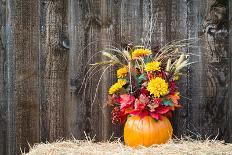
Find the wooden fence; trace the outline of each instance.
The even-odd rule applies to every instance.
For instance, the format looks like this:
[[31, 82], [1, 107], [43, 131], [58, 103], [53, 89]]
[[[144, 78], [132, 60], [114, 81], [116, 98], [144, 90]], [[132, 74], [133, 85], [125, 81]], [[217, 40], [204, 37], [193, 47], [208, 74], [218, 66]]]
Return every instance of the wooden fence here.
[[[120, 48], [129, 43], [140, 44], [145, 43], [150, 44], [152, 48], [156, 48], [176, 39], [201, 38], [195, 45], [185, 50], [198, 56], [192, 56], [192, 61], [199, 61], [187, 70], [187, 75], [180, 84], [181, 90], [183, 96], [181, 101], [183, 108], [176, 113], [173, 119], [174, 131], [176, 136], [190, 134], [196, 137], [216, 137], [232, 142], [232, 67], [231, 57], [232, 53], [232, 1], [228, 0], [55, 0], [0, 0], [0, 23], [1, 29], [0, 34], [0, 155], [11, 155], [28, 148], [28, 142], [32, 145], [39, 142], [52, 141], [63, 137], [67, 138], [73, 136], [79, 139], [85, 139], [84, 130], [87, 135], [94, 136], [96, 140], [106, 140], [113, 136], [122, 137], [122, 127], [112, 126], [110, 118], [110, 109], [103, 106], [107, 93], [107, 88], [114, 82], [112, 70], [103, 75], [95, 102], [92, 103], [99, 78], [101, 74], [97, 73], [91, 78], [85, 90], [78, 93], [83, 79], [88, 69], [87, 61], [98, 51], [109, 45]], [[98, 59], [94, 57], [92, 62]]]

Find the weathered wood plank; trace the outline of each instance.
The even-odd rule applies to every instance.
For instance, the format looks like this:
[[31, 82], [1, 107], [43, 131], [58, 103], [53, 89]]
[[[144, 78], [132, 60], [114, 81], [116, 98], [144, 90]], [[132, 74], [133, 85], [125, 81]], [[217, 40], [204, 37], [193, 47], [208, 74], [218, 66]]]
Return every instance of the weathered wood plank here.
[[133, 44], [135, 45], [143, 43], [141, 42], [143, 31], [143, 1], [139, 0], [131, 1], [133, 0], [124, 0], [122, 1], [121, 2], [121, 6], [120, 10], [121, 16], [120, 23], [121, 21], [121, 37], [123, 42], [124, 40], [124, 44], [134, 43]]
[[231, 74], [229, 69], [230, 67], [230, 61], [231, 54], [229, 50], [229, 32], [228, 7], [229, 1], [225, 0], [224, 1], [216, 0], [208, 0], [207, 3], [209, 10], [207, 13], [206, 24], [209, 28], [206, 32], [207, 46], [209, 49], [207, 52], [207, 56], [205, 61], [208, 62], [207, 71], [206, 75], [207, 75], [206, 83], [207, 85], [207, 89], [206, 94], [204, 94], [207, 99], [206, 104], [206, 109], [205, 116], [209, 124], [207, 127], [214, 136], [218, 134], [218, 138], [223, 139], [227, 138], [225, 136], [227, 132], [231, 133], [232, 129], [226, 129], [227, 121], [231, 122], [232, 119], [228, 120], [226, 115], [228, 110], [231, 110], [226, 108], [228, 103], [230, 105], [229, 101], [230, 93], [229, 88], [229, 84], [231, 80]]
[[227, 124], [226, 128], [227, 130], [225, 136], [225, 140], [228, 142], [232, 142], [232, 133], [231, 135], [232, 125], [232, 97], [230, 93], [232, 92], [232, 79], [231, 81], [232, 73], [232, 60], [231, 62], [232, 58], [232, 1], [229, 1], [229, 3], [227, 13], [229, 14], [228, 16], [229, 32], [229, 42], [228, 44], [229, 48], [228, 50], [230, 54], [229, 59], [230, 57], [230, 83], [228, 92], [229, 91], [229, 95], [229, 101], [228, 99], [226, 109], [228, 109], [227, 111], [226, 118], [227, 116], [226, 120]]
[[[70, 86], [69, 91], [69, 118], [71, 118], [68, 123], [69, 129], [69, 133], [81, 139], [85, 138], [84, 132], [93, 137], [94, 135], [96, 140], [104, 140], [108, 139], [112, 135], [112, 131], [110, 123], [110, 116], [109, 109], [103, 107], [106, 98], [107, 90], [109, 86], [110, 75], [109, 72], [105, 72], [105, 74], [102, 78], [102, 83], [98, 83], [99, 78], [100, 80], [101, 73], [95, 73], [97, 70], [91, 72], [96, 74], [92, 77], [88, 78], [89, 82], [84, 89], [83, 88], [79, 94], [78, 92], [81, 86], [82, 81], [89, 68], [87, 61], [97, 52], [107, 45], [112, 45], [112, 40], [114, 40], [114, 31], [112, 26], [115, 22], [114, 17], [112, 17], [113, 2], [111, 1], [100, 0], [92, 2], [88, 1], [84, 2], [80, 1], [70, 1], [70, 20], [71, 18], [70, 27], [70, 43], [71, 47], [70, 51], [69, 82]], [[96, 60], [100, 60], [99, 55]], [[99, 88], [96, 90], [97, 86]]]
[[[82, 55], [85, 55], [86, 51], [85, 49], [83, 53], [81, 53], [82, 49], [82, 48], [86, 46], [84, 41], [85, 37], [85, 31], [84, 33], [85, 25], [85, 17], [84, 15], [87, 10], [87, 3], [82, 1], [78, 1], [70, 0], [69, 3], [69, 15], [70, 21], [69, 25], [70, 43], [69, 67], [69, 79], [68, 84], [69, 82], [68, 89], [69, 94], [68, 96], [68, 100], [67, 104], [68, 104], [67, 114], [69, 119], [67, 121], [68, 129], [69, 136], [73, 136], [79, 139], [83, 139], [84, 138], [83, 133], [84, 131], [88, 132], [87, 130], [89, 123], [87, 123], [87, 120], [85, 116], [86, 114], [86, 110], [83, 102], [81, 98], [82, 95], [77, 95], [78, 88], [80, 88], [82, 80], [82, 77], [84, 77], [84, 67], [85, 67], [83, 63], [87, 59]], [[86, 26], [88, 26], [87, 23]]]
[[[167, 37], [168, 41], [179, 40], [187, 39], [188, 37], [188, 31], [187, 18], [188, 14], [187, 1], [183, 0], [172, 0], [169, 7], [166, 7], [167, 11], [171, 15], [168, 15], [167, 22], [168, 26]], [[174, 135], [179, 137], [187, 133], [187, 126], [188, 120], [187, 122], [188, 110], [188, 104], [189, 100], [188, 95], [188, 85], [187, 81], [189, 75], [187, 74], [181, 78], [181, 80], [178, 84], [180, 92], [182, 96], [180, 102], [182, 106], [182, 108], [178, 109], [173, 117], [173, 121]], [[188, 52], [186, 48], [186, 53]]]
[[189, 26], [190, 24], [189, 33], [190, 37], [198, 37], [205, 32], [205, 34], [202, 38], [201, 43], [198, 43], [199, 49], [189, 49], [200, 56], [199, 62], [191, 68], [190, 87], [191, 100], [189, 106], [189, 128], [190, 130], [203, 138], [206, 136], [210, 136], [214, 137], [218, 135], [218, 138], [225, 139], [225, 133], [232, 129], [226, 129], [227, 124], [228, 122], [226, 114], [229, 109], [227, 109], [230, 94], [229, 91], [229, 84], [231, 80], [230, 73], [230, 63], [229, 59], [230, 57], [228, 37], [229, 28], [228, 25], [228, 19], [226, 19], [227, 1], [222, 1], [210, 0], [203, 2], [198, 0], [189, 2]]
[[[111, 45], [115, 47], [117, 43], [116, 40], [115, 33], [114, 33], [116, 28], [117, 28], [115, 16], [118, 17], [118, 12], [116, 15], [114, 11], [114, 10], [118, 8], [119, 8], [119, 3], [115, 3], [114, 1], [110, 0], [101, 0], [97, 6], [97, 10], [99, 10], [100, 14], [99, 14], [101, 22], [101, 28], [98, 35], [99, 35], [100, 42], [99, 43], [100, 47], [99, 47], [101, 51], [101, 49]], [[98, 105], [94, 105], [94, 103], [93, 103], [91, 108], [95, 110], [95, 106], [99, 107], [98, 111], [100, 118], [101, 122], [100, 127], [97, 131], [94, 132], [101, 134], [99, 136], [99, 140], [103, 140], [104, 141], [109, 140], [109, 139], [112, 134], [112, 128], [111, 119], [111, 113], [109, 108], [105, 106], [105, 102], [107, 98], [108, 94], [108, 88], [109, 88], [112, 81], [112, 77], [113, 72], [109, 69], [110, 70], [106, 70], [102, 78], [102, 82], [100, 88], [99, 86], [100, 91], [96, 91], [100, 94], [97, 94], [99, 97]], [[94, 126], [99, 126], [98, 120], [99, 119], [93, 116], [92, 117]], [[115, 135], [117, 135], [117, 131], [116, 129], [114, 134]], [[94, 34], [94, 31], [90, 32]]]
[[[197, 42], [195, 46], [197, 47], [195, 48], [189, 48], [189, 53], [194, 53], [192, 54], [199, 55], [191, 58], [191, 61], [196, 62], [194, 61], [198, 62], [193, 66], [189, 67], [188, 71], [189, 73], [188, 82], [187, 80], [188, 90], [187, 88], [188, 96], [187, 96], [190, 100], [188, 101], [187, 126], [187, 133], [191, 135], [195, 136], [194, 133], [197, 136], [201, 136], [202, 133], [199, 130], [199, 119], [202, 119], [203, 109], [200, 107], [205, 104], [205, 102], [204, 98], [200, 97], [201, 93], [202, 95], [204, 90], [203, 84], [205, 87], [205, 78], [204, 69], [207, 64], [203, 65], [203, 61], [204, 55], [205, 52], [203, 48], [204, 44], [200, 43], [202, 42]], [[196, 38], [200, 37], [198, 32], [204, 33], [202, 32], [203, 30], [199, 28], [203, 24], [203, 20], [202, 11], [205, 6], [203, 2], [201, 1], [196, 0], [192, 0], [188, 2], [188, 15], [187, 19], [188, 29], [188, 38]], [[201, 115], [201, 117], [198, 116]]]
[[41, 112], [40, 110], [41, 134], [41, 141], [53, 141], [60, 138], [65, 137], [66, 125], [65, 126], [66, 119], [65, 112], [66, 104], [65, 100], [65, 96], [67, 76], [68, 52], [66, 48], [68, 34], [67, 36], [67, 1], [63, 0], [52, 1], [48, 0], [40, 0], [40, 15], [41, 19], [40, 26], [40, 56], [39, 60], [40, 80], [40, 98], [41, 96], [40, 104]]
[[38, 78], [38, 56], [39, 46], [38, 42], [39, 34], [39, 27], [38, 0], [23, 0], [17, 1], [11, 0], [7, 2], [7, 11], [8, 15], [7, 20], [7, 76], [8, 80], [7, 84], [8, 90], [7, 94], [8, 110], [8, 154], [15, 154], [20, 152], [20, 149], [24, 150], [28, 150], [28, 143], [33, 144], [39, 141], [39, 111]]
[[[7, 132], [6, 149], [6, 153], [7, 155], [16, 154], [16, 140], [15, 121], [15, 106], [13, 98], [14, 90], [14, 81], [15, 75], [14, 77], [15, 71], [14, 63], [15, 65], [14, 58], [14, 53], [12, 49], [13, 49], [12, 35], [13, 35], [11, 29], [11, 17], [7, 16], [6, 17], [6, 30], [5, 28], [6, 34], [6, 77], [6, 90], [7, 110]], [[6, 11], [10, 12], [10, 8], [12, 8], [10, 2], [7, 2], [6, 5]]]
[[16, 144], [16, 148], [18, 153], [20, 149], [28, 151], [28, 143], [33, 144], [39, 141], [39, 119], [38, 80], [38, 51], [39, 47], [38, 40], [39, 35], [38, 31], [39, 25], [38, 4], [38, 0], [28, 1], [23, 0], [12, 3], [14, 11], [16, 15], [11, 21], [14, 21], [15, 27], [12, 27], [13, 35], [14, 48], [13, 48], [15, 59], [15, 94], [15, 106]]
[[161, 48], [159, 47], [163, 46], [170, 41], [170, 32], [169, 34], [170, 22], [171, 12], [169, 12], [171, 7], [171, 2], [170, 4], [168, 0], [158, 0], [154, 1], [151, 1], [152, 7], [152, 13], [154, 20], [154, 29], [152, 35], [151, 45], [152, 49]]
[[7, 148], [7, 105], [5, 93], [6, 92], [5, 85], [5, 74], [6, 76], [5, 67], [6, 55], [6, 51], [5, 46], [6, 48], [5, 37], [5, 33], [6, 15], [6, 2], [2, 0], [0, 2], [0, 29], [1, 27], [0, 36], [0, 138], [0, 154], [6, 154]]

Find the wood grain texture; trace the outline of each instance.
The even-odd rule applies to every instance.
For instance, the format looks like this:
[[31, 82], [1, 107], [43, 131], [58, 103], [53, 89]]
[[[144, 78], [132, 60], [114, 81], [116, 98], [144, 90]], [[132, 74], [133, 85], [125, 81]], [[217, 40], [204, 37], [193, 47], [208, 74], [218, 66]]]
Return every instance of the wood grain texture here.
[[67, 1], [63, 0], [54, 1], [46, 0], [40, 0], [40, 17], [41, 15], [40, 24], [40, 56], [39, 60], [40, 78], [40, 109], [41, 107], [40, 115], [40, 119], [41, 141], [53, 141], [60, 138], [64, 137], [66, 128], [65, 125], [66, 118], [65, 113], [65, 96], [67, 77], [68, 52], [64, 45], [67, 38]]
[[138, 45], [136, 44], [141, 44], [141, 40], [143, 32], [143, 2], [139, 0], [134, 0], [136, 1], [130, 0], [124, 0], [122, 1], [121, 2], [121, 7], [119, 11], [120, 11], [121, 15], [120, 21], [121, 23], [121, 37], [123, 40], [125, 44], [134, 43], [132, 44]]
[[[199, 62], [187, 69], [187, 76], [183, 78], [180, 84], [180, 89], [183, 97], [181, 101], [184, 108], [177, 112], [173, 121], [176, 135], [190, 134], [201, 137], [208, 135], [217, 135], [219, 129], [219, 138], [223, 138], [230, 129], [225, 130], [226, 122], [226, 117], [228, 119], [224, 113], [228, 113], [225, 108], [228, 106], [228, 86], [230, 75], [230, 71], [224, 69], [229, 68], [228, 59], [230, 55], [228, 51], [228, 37], [222, 38], [228, 30], [228, 24], [222, 24], [229, 21], [224, 20], [221, 22], [214, 19], [209, 19], [216, 13], [211, 11], [218, 11], [220, 18], [225, 18], [226, 13], [223, 12], [223, 6], [220, 4], [218, 9], [214, 1], [203, 1], [195, 0], [185, 1], [181, 0], [177, 1], [166, 1], [162, 0], [151, 1], [147, 0], [141, 1], [136, 1], [101, 1], [71, 2], [70, 12], [71, 16], [70, 32], [76, 32], [71, 35], [70, 71], [70, 92], [71, 100], [70, 109], [80, 109], [74, 110], [72, 116], [78, 119], [73, 119], [70, 123], [70, 131], [76, 128], [80, 129], [89, 133], [103, 131], [100, 126], [98, 129], [93, 128], [95, 120], [92, 116], [99, 116], [98, 120], [104, 123], [100, 116], [99, 109], [96, 108], [94, 114], [89, 109], [91, 106], [91, 97], [94, 92], [86, 93], [85, 97], [76, 95], [76, 91], [80, 86], [82, 78], [87, 71], [85, 62], [101, 47], [100, 41], [95, 40], [105, 38], [109, 41], [115, 41], [116, 45], [121, 44], [122, 46], [129, 43], [139, 44], [143, 44], [154, 49], [163, 45], [172, 40], [195, 38], [197, 43], [185, 50], [195, 55], [190, 60]], [[222, 25], [216, 30], [222, 34], [216, 33], [216, 39], [210, 39], [207, 23], [212, 26], [212, 22], [218, 22]], [[104, 21], [115, 21], [120, 24], [112, 25], [111, 31], [115, 33], [115, 39], [106, 32]], [[106, 84], [99, 91], [98, 101], [103, 103], [104, 93], [106, 90]], [[100, 10], [111, 10], [111, 17], [105, 16]], [[96, 83], [96, 79], [92, 79], [87, 88], [93, 88]], [[83, 115], [88, 120], [85, 127], [78, 124], [84, 123]], [[85, 48], [89, 43], [92, 44], [81, 53], [78, 52]], [[105, 84], [111, 83], [108, 76], [105, 80]], [[110, 4], [114, 5], [113, 10], [111, 7], [103, 4]], [[82, 133], [76, 133], [77, 137], [81, 137]], [[83, 16], [83, 12], [91, 12]], [[100, 31], [102, 36], [97, 36]], [[122, 132], [117, 132], [119, 137]], [[210, 42], [214, 44], [210, 48]], [[101, 139], [100, 133], [97, 139]], [[224, 49], [219, 52], [219, 48]], [[203, 38], [198, 41], [198, 38]], [[78, 54], [81, 57], [77, 58]], [[212, 17], [217, 19], [218, 17]]]
[[113, 46], [121, 49], [129, 43], [143, 45], [152, 49], [156, 49], [173, 40], [193, 38], [202, 38], [192, 46], [187, 48], [185, 52], [195, 54], [190, 60], [198, 62], [187, 69], [187, 74], [179, 84], [182, 96], [181, 103], [184, 107], [176, 112], [172, 122], [174, 126], [174, 134], [178, 136], [187, 135], [204, 138], [209, 136], [232, 141], [232, 99], [231, 94], [232, 88], [231, 75], [232, 71], [231, 66], [232, 51], [231, 47], [232, 39], [231, 27], [232, 2], [228, 0], [98, 0], [16, 0], [0, 0], [0, 24], [1, 28], [0, 39], [0, 154], [15, 154], [21, 148], [27, 150], [28, 142], [32, 144], [41, 141], [53, 141], [60, 138], [73, 137], [80, 139], [85, 139], [85, 133], [99, 141], [105, 141], [111, 137], [122, 137], [123, 127], [111, 125], [111, 119], [110, 108], [104, 106], [107, 96], [108, 88], [116, 81], [114, 68], [105, 71], [105, 75], [100, 74], [107, 68], [92, 68], [87, 64], [105, 59], [95, 54], [108, 46]]
[[208, 62], [206, 75], [207, 75], [206, 83], [207, 87], [206, 93], [204, 95], [207, 99], [206, 103], [205, 116], [207, 120], [208, 125], [205, 127], [211, 129], [210, 134], [214, 135], [218, 134], [218, 138], [225, 139], [226, 132], [231, 132], [230, 129], [226, 129], [227, 121], [231, 122], [232, 119], [228, 120], [226, 115], [228, 110], [226, 107], [230, 104], [229, 99], [230, 97], [229, 84], [231, 80], [230, 65], [230, 58], [231, 54], [229, 50], [229, 32], [228, 7], [229, 1], [222, 1], [216, 0], [218, 1], [209, 0], [207, 5], [209, 9], [207, 13], [206, 24], [208, 27], [208, 32], [206, 29], [206, 38], [207, 44], [206, 44], [209, 49], [206, 54], [206, 62]]
[[0, 29], [1, 27], [0, 36], [0, 138], [0, 154], [6, 154], [7, 148], [7, 107], [6, 96], [5, 91], [6, 93], [5, 84], [6, 86], [5, 82], [6, 76], [5, 78], [6, 73], [5, 69], [6, 57], [6, 44], [5, 39], [6, 39], [5, 35], [6, 21], [6, 2], [2, 0], [0, 2]]
[[15, 93], [14, 91], [15, 99], [15, 112], [16, 142], [17, 144], [16, 149], [18, 153], [20, 149], [24, 150], [28, 150], [28, 143], [33, 144], [39, 141], [39, 111], [38, 78], [38, 52], [39, 48], [38, 39], [39, 36], [38, 29], [39, 18], [37, 10], [38, 10], [38, 0], [24, 0], [12, 3], [13, 7], [15, 7], [15, 12], [16, 16], [12, 20], [14, 21], [15, 27], [12, 28], [13, 34], [14, 50], [13, 48], [15, 59]]
[[199, 1], [193, 1], [191, 4], [192, 15], [198, 16], [191, 19], [190, 20], [193, 26], [190, 30], [190, 35], [195, 36], [199, 36], [204, 33], [201, 43], [198, 44], [199, 50], [189, 49], [200, 55], [198, 63], [191, 68], [190, 87], [191, 100], [189, 108], [189, 127], [196, 136], [204, 138], [208, 136], [214, 137], [216, 136], [220, 139], [225, 139], [225, 136], [231, 129], [226, 128], [228, 122], [227, 115], [229, 100], [229, 84], [231, 79], [230, 72], [230, 61], [229, 61], [231, 53], [229, 51], [229, 46], [228, 33], [229, 31], [227, 15], [228, 8], [228, 1], [223, 1], [225, 4], [218, 1], [210, 0], [205, 2]]
[[84, 71], [85, 67], [83, 63], [87, 59], [81, 55], [85, 55], [86, 51], [85, 49], [85, 53], [79, 53], [82, 49], [82, 47], [86, 46], [84, 41], [85, 37], [85, 32], [82, 30], [85, 30], [85, 17], [85, 13], [83, 13], [87, 11], [87, 2], [69, 0], [69, 12], [70, 20], [69, 24], [70, 42], [69, 68], [69, 79], [68, 84], [69, 82], [68, 89], [69, 94], [68, 96], [68, 100], [67, 104], [68, 104], [67, 114], [69, 119], [67, 121], [68, 128], [68, 132], [69, 136], [73, 135], [75, 137], [82, 139], [84, 138], [83, 133], [83, 131], [89, 132], [85, 129], [89, 128], [87, 127], [90, 123], [85, 122], [87, 121], [87, 120], [85, 116], [87, 112], [81, 98], [82, 95], [77, 95], [78, 89], [81, 85], [82, 79], [81, 77], [84, 77]]
[[28, 143], [33, 144], [39, 141], [39, 106], [38, 83], [38, 70], [39, 32], [39, 16], [37, 11], [38, 9], [38, 0], [14, 1], [12, 0], [7, 2], [8, 13], [7, 22], [7, 62], [8, 94], [8, 108], [9, 112], [8, 119], [8, 135], [9, 137], [8, 154], [12, 154], [19, 153], [20, 149], [24, 150], [28, 150]]
[[[226, 108], [227, 109], [226, 118], [227, 125], [226, 126], [226, 131], [227, 129], [225, 136], [225, 140], [229, 142], [231, 142], [232, 140], [232, 136], [231, 132], [232, 126], [232, 98], [230, 94], [229, 96], [229, 100], [228, 100]], [[229, 1], [228, 10], [227, 10], [229, 14], [228, 19], [229, 24], [228, 22], [229, 26], [229, 48], [228, 50], [230, 54], [230, 62], [229, 60], [230, 64], [230, 80], [232, 75], [232, 60], [231, 62], [232, 58], [232, 1]], [[229, 92], [232, 92], [232, 80], [231, 80], [230, 81], [230, 83], [228, 91], [230, 91], [227, 93], [229, 94]]]
[[[6, 27], [5, 31], [6, 41], [6, 76], [5, 74], [6, 80], [6, 90], [7, 110], [7, 132], [6, 149], [6, 153], [7, 155], [16, 154], [16, 144], [15, 117], [15, 106], [13, 97], [14, 91], [14, 83], [15, 75], [14, 77], [15, 71], [14, 53], [13, 50], [13, 43], [12, 39], [13, 34], [11, 30], [11, 22], [12, 24], [11, 18], [13, 17], [9, 16], [6, 16]], [[9, 1], [7, 4], [6, 2], [6, 14], [9, 13], [12, 7], [12, 6]]]
[[[175, 40], [181, 40], [189, 38], [188, 33], [188, 26], [187, 22], [188, 14], [188, 5], [187, 1], [183, 0], [172, 0], [167, 8], [168, 15], [166, 20], [168, 25], [167, 35], [168, 42]], [[188, 84], [188, 79], [189, 75], [188, 73], [182, 77], [180, 83], [179, 81], [178, 85], [182, 98], [181, 96], [180, 104], [183, 106], [174, 113], [173, 118], [174, 135], [178, 136], [185, 135], [187, 134], [188, 118], [187, 120], [188, 114], [188, 108], [189, 100], [190, 100], [188, 96], [189, 94], [188, 89], [189, 85]], [[188, 53], [188, 52], [187, 48], [186, 48], [184, 52]], [[187, 68], [185, 71], [188, 72]]]
[[[111, 123], [109, 119], [109, 109], [103, 107], [110, 81], [110, 72], [106, 71], [103, 77], [96, 69], [88, 71], [90, 68], [87, 62], [93, 55], [108, 45], [112, 45], [114, 38], [114, 33], [113, 24], [115, 24], [115, 20], [112, 15], [113, 3], [112, 1], [99, 0], [97, 1], [70, 1], [70, 19], [71, 19], [69, 28], [70, 36], [70, 61], [69, 70], [70, 72], [69, 77], [70, 81], [69, 96], [69, 118], [71, 118], [68, 123], [69, 129], [69, 134], [82, 139], [85, 138], [84, 132], [91, 137], [95, 136], [95, 139], [100, 140], [106, 140], [112, 135]], [[78, 93], [86, 73], [92, 73], [89, 78], [86, 78], [89, 82], [84, 85], [80, 93]], [[98, 56], [90, 62], [102, 59]], [[102, 79], [100, 83], [99, 82], [100, 77]]]
[[[204, 64], [204, 58], [206, 50], [205, 51], [204, 44], [204, 39], [206, 38], [202, 38], [203, 41], [199, 41], [195, 44], [195, 48], [190, 48], [189, 47], [188, 52], [197, 55], [197, 56], [191, 58], [191, 61], [196, 62], [194, 61], [198, 62], [193, 66], [189, 67], [188, 72], [189, 72], [188, 85], [188, 93], [189, 93], [187, 97], [190, 99], [188, 103], [188, 113], [187, 122], [188, 120], [187, 127], [187, 133], [193, 136], [200, 136], [197, 138], [201, 138], [203, 130], [199, 132], [200, 126], [203, 124], [198, 124], [203, 117], [204, 111], [202, 107], [205, 103], [205, 99], [202, 95], [205, 89], [206, 89], [205, 84], [205, 77], [206, 79], [205, 70], [205, 66], [207, 65], [206, 61]], [[204, 9], [205, 11], [205, 4], [203, 1], [193, 0], [188, 2], [188, 16], [187, 20], [188, 28], [188, 38], [198, 38], [203, 34], [203, 30], [201, 26], [203, 25], [205, 14]]]

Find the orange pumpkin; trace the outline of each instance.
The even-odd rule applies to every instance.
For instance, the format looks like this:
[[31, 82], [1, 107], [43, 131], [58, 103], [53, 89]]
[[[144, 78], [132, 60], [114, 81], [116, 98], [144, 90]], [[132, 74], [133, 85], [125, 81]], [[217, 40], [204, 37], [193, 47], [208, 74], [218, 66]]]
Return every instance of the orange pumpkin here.
[[129, 146], [134, 147], [141, 145], [147, 147], [152, 145], [153, 144], [159, 144], [166, 143], [172, 136], [173, 130], [172, 126], [170, 122], [167, 117], [162, 117], [162, 120], [157, 121], [155, 120], [150, 116], [146, 116], [142, 119], [138, 116], [132, 116], [127, 119], [127, 120], [125, 124], [124, 131], [124, 138], [125, 144]]

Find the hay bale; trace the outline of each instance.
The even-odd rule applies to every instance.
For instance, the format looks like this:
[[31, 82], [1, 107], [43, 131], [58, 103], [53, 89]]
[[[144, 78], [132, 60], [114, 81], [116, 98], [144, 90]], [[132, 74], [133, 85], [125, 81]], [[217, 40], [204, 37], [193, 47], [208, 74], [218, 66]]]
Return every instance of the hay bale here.
[[161, 155], [180, 155], [184, 154], [193, 155], [210, 155], [214, 154], [232, 155], [232, 144], [228, 143], [224, 143], [223, 141], [213, 140], [198, 140], [188, 139], [175, 139], [170, 141], [166, 144], [160, 145], [154, 145], [150, 147], [146, 148], [145, 147], [133, 148], [126, 146], [124, 146], [122, 142], [118, 141], [112, 142], [99, 143], [95, 143], [92, 141], [86, 140], [82, 141], [80, 140], [60, 141], [52, 143], [44, 143], [35, 145], [31, 148], [29, 153], [22, 155], [77, 155], [75, 154], [92, 155], [105, 154], [114, 155], [125, 154], [136, 155], [136, 154], [140, 155], [144, 155], [144, 154], [148, 155], [152, 154]]

